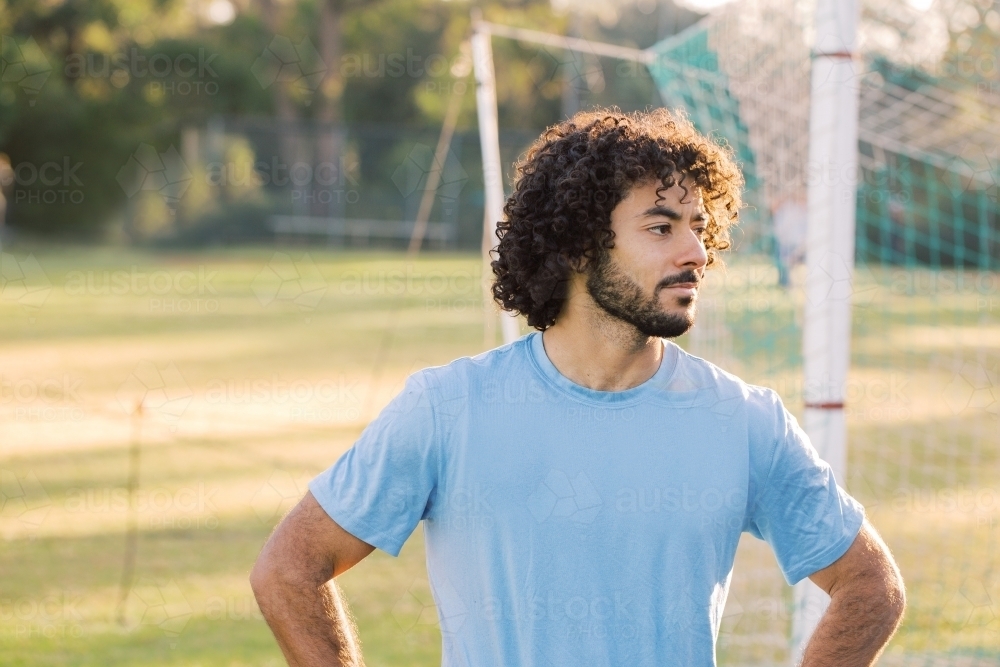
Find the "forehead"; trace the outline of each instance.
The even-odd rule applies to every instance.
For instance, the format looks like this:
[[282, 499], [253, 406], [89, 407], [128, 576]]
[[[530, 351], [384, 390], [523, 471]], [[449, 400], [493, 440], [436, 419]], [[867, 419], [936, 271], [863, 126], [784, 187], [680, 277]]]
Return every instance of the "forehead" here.
[[690, 210], [694, 213], [704, 213], [704, 203], [701, 191], [689, 178], [682, 184], [675, 183], [671, 188], [663, 189], [661, 182], [657, 180], [637, 185], [631, 188], [627, 196], [620, 202], [619, 207], [638, 213], [656, 205], [664, 206], [673, 209], [679, 213], [684, 213]]

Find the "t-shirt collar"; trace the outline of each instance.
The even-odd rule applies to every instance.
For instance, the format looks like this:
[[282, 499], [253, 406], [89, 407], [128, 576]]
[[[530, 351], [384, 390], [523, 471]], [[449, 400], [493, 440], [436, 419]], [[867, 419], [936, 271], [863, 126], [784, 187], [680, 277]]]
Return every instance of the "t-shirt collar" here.
[[679, 348], [671, 341], [662, 339], [664, 353], [659, 367], [654, 375], [640, 385], [621, 391], [599, 391], [579, 385], [563, 375], [550, 360], [544, 348], [542, 332], [537, 331], [527, 334], [527, 344], [530, 357], [534, 366], [547, 383], [577, 399], [606, 406], [621, 406], [634, 403], [662, 391], [668, 386], [678, 360]]

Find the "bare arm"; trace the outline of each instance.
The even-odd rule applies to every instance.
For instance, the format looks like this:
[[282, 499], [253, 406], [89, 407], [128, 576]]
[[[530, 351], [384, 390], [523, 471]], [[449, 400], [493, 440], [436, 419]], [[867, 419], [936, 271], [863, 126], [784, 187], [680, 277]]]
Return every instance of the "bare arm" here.
[[347, 570], [371, 553], [374, 547], [351, 535], [330, 518], [309, 492], [279, 524], [265, 545], [252, 570], [250, 580], [256, 600], [290, 667], [363, 667], [363, 662], [354, 627], [342, 596], [333, 579]]
[[900, 623], [905, 607], [905, 590], [901, 575], [888, 549], [875, 530], [866, 520], [853, 544], [843, 556], [831, 565], [811, 575], [810, 579], [831, 596], [831, 603], [808, 643], [801, 663], [801, 667], [869, 667], [873, 665]]

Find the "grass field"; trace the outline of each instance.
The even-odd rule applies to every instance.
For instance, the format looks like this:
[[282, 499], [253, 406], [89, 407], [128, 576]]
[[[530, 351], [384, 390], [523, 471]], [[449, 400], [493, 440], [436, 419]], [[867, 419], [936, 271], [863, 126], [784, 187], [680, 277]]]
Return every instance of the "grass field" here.
[[[304, 491], [306, 482], [338, 457], [414, 370], [485, 350], [478, 256], [429, 255], [412, 262], [400, 255], [300, 249], [221, 250], [173, 255], [98, 248], [5, 248], [0, 309], [0, 536], [0, 665], [283, 665], [246, 582], [249, 569], [271, 528]], [[909, 586], [910, 611], [883, 664], [996, 664], [1000, 642], [1000, 478], [997, 466], [999, 384], [996, 377], [1000, 299], [984, 314], [981, 294], [951, 298], [893, 292], [893, 277], [870, 273], [873, 290], [856, 316], [849, 483], [896, 554]], [[441, 657], [435, 613], [426, 582], [421, 533], [416, 531], [397, 560], [378, 551], [339, 579], [354, 612], [369, 666], [438, 665]], [[791, 597], [765, 544], [744, 535], [720, 641], [720, 664], [775, 664], [785, 659]], [[732, 355], [750, 381], [775, 385], [795, 412], [799, 366], [794, 310], [766, 279], [746, 288], [744, 305], [724, 308]], [[136, 527], [134, 574], [122, 585], [129, 522]], [[139, 473], [132, 514], [128, 508], [130, 468]]]

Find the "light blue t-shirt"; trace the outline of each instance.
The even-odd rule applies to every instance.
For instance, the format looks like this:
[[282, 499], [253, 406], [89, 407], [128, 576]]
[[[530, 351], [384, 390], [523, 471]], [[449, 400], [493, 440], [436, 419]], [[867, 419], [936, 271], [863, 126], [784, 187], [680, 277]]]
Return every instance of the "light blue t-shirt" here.
[[444, 667], [502, 667], [715, 665], [715, 646], [741, 532], [748, 531], [771, 544], [787, 582], [794, 583], [837, 560], [854, 541], [864, 518], [863, 507], [836, 484], [833, 474], [773, 390], [750, 385], [665, 340], [663, 360], [655, 375], [639, 386], [619, 392], [595, 391], [576, 384], [561, 374], [545, 354], [541, 333], [533, 332], [506, 346], [412, 374], [405, 386], [338, 461], [309, 484], [314, 497], [337, 523], [360, 539], [395, 556], [420, 520], [424, 520], [428, 574], [441, 625]]

